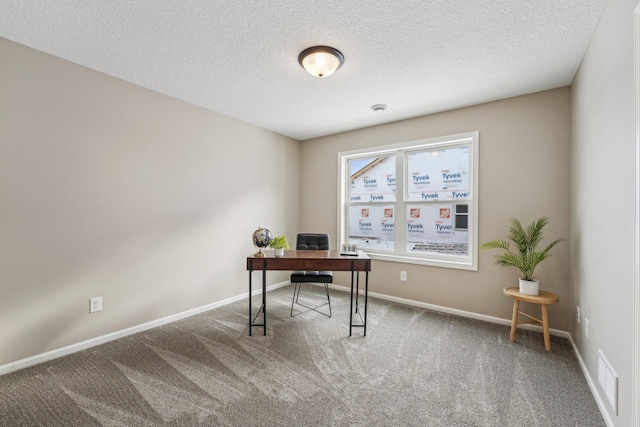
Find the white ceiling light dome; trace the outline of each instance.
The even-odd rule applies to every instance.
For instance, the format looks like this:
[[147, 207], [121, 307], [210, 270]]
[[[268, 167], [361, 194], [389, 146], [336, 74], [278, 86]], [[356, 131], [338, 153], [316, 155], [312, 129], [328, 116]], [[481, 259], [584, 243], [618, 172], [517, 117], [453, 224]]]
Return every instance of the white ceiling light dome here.
[[316, 77], [321, 78], [327, 77], [334, 73], [337, 69], [341, 67], [344, 62], [344, 57], [341, 52], [334, 48], [326, 46], [315, 46], [303, 50], [299, 55], [298, 60], [301, 66], [310, 74]]

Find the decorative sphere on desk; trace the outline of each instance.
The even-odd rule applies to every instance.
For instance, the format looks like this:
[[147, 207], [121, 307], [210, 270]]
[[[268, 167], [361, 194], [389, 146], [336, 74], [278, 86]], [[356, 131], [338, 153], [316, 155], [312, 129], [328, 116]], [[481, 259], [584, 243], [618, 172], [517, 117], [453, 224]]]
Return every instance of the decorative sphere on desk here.
[[258, 252], [253, 255], [256, 257], [265, 257], [266, 255], [262, 252], [262, 248], [267, 248], [273, 239], [273, 236], [270, 230], [259, 227], [253, 234], [252, 238], [255, 247], [259, 248]]

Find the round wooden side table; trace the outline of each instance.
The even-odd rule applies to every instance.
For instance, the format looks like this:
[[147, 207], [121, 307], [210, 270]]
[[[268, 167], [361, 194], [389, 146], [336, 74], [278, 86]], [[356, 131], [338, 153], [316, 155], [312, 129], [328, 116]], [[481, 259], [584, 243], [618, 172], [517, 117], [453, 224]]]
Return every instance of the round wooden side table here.
[[[510, 335], [510, 341], [514, 342], [518, 324], [525, 324], [538, 323], [542, 324], [545, 349], [547, 351], [551, 351], [550, 338], [548, 324], [547, 305], [557, 303], [560, 297], [550, 292], [540, 290], [538, 295], [531, 295], [520, 293], [518, 287], [503, 288], [503, 294], [515, 300], [514, 301], [511, 330]], [[542, 320], [522, 312], [518, 310], [520, 301], [539, 304], [541, 308]], [[532, 320], [530, 321], [518, 321], [518, 315], [522, 315]]]

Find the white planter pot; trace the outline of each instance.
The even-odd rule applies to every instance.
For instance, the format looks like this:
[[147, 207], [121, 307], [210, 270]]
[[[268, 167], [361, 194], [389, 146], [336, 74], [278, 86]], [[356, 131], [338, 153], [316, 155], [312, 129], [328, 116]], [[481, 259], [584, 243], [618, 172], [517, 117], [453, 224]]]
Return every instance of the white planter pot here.
[[284, 255], [285, 249], [283, 248], [276, 248], [275, 247], [274, 252], [275, 257], [283, 257]]
[[529, 295], [539, 295], [539, 281], [537, 280], [527, 281], [528, 280], [519, 279], [519, 289], [520, 293], [526, 294]]

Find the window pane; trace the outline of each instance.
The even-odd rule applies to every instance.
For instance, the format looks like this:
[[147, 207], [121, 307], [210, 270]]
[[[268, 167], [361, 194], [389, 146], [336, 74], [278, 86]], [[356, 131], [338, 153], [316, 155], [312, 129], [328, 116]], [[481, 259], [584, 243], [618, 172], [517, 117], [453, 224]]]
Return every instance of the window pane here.
[[471, 198], [469, 186], [469, 172], [470, 168], [469, 155], [469, 147], [458, 147], [439, 150], [432, 150], [408, 153], [407, 158], [408, 169], [406, 173], [407, 179], [407, 200], [412, 201], [466, 200]]
[[349, 243], [358, 245], [361, 248], [370, 248], [394, 251], [394, 230], [395, 226], [394, 213], [394, 207], [391, 205], [376, 205], [360, 206], [349, 206]]
[[468, 230], [459, 230], [455, 228], [456, 205], [447, 204], [407, 205], [406, 217], [407, 245], [407, 252], [417, 254], [442, 254], [464, 256], [468, 256]]
[[353, 159], [349, 160], [349, 167], [351, 180], [350, 191], [350, 202], [394, 202], [396, 199], [396, 180], [395, 171], [396, 165], [395, 156], [388, 156], [386, 157], [374, 157], [362, 159]]
[[455, 230], [468, 230], [468, 205], [455, 205]]
[[455, 221], [455, 229], [458, 230], [464, 230], [468, 229], [468, 214], [456, 214]]

